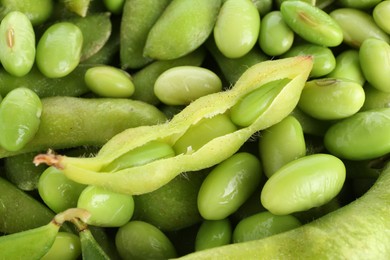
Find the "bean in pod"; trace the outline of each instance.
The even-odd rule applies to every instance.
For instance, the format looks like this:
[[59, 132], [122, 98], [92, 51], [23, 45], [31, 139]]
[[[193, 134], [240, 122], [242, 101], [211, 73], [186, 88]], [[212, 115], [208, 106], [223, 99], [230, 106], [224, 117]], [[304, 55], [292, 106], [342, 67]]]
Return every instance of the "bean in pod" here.
[[384, 31], [388, 34], [390, 34], [390, 25], [388, 22], [388, 18], [390, 15], [390, 1], [382, 1], [375, 6], [372, 13], [373, 18], [376, 24]]
[[363, 41], [360, 47], [359, 52], [359, 57], [362, 71], [366, 79], [370, 84], [371, 86], [376, 88], [381, 91], [390, 92], [390, 59], [389, 61], [390, 53], [390, 45], [389, 43], [379, 39], [370, 38]]
[[259, 153], [265, 175], [268, 177], [272, 176], [277, 170], [290, 161], [297, 159], [306, 155], [306, 146], [302, 127], [297, 119], [293, 116], [289, 115], [278, 123], [262, 131], [259, 140]]
[[65, 76], [72, 72], [76, 68], [80, 61], [83, 42], [83, 35], [79, 27], [69, 22], [58, 22], [58, 23], [51, 25], [44, 33], [38, 42], [36, 53], [36, 62], [39, 69], [47, 78], [57, 78]]
[[205, 95], [218, 92], [222, 90], [222, 82], [218, 76], [212, 71], [205, 68], [194, 66], [179, 66], [167, 70], [158, 77], [154, 85], [154, 94], [164, 103], [170, 105], [187, 105], [194, 100]]
[[341, 158], [356, 160], [360, 160], [371, 159], [382, 156], [390, 152], [390, 108], [378, 108], [360, 112], [338, 122], [330, 127], [327, 131], [324, 137], [324, 143], [326, 148], [333, 154]]
[[358, 112], [364, 104], [365, 98], [365, 93], [363, 87], [357, 82], [345, 79], [321, 78], [322, 79], [317, 79], [306, 82], [299, 101], [298, 106], [302, 111], [315, 118], [322, 120], [334, 120], [346, 118]]
[[0, 38], [0, 61], [6, 71], [15, 76], [24, 76], [30, 71], [35, 61], [35, 55], [36, 51], [35, 46], [35, 33], [31, 22], [25, 14], [17, 11], [14, 11], [9, 13], [2, 19], [0, 27], [0, 33], [3, 37]]
[[76, 259], [81, 255], [81, 251], [80, 238], [76, 235], [72, 233], [64, 232], [58, 232], [56, 236], [55, 240], [53, 244], [50, 248], [48, 252], [40, 259], [42, 260], [46, 260], [61, 259], [65, 260], [67, 259], [71, 260], [72, 259]]
[[32, 90], [25, 88], [17, 88], [6, 95], [0, 105], [0, 146], [9, 151], [18, 151], [24, 148], [35, 136], [40, 126], [42, 110], [42, 103], [39, 97]]
[[255, 190], [260, 183], [262, 172], [259, 159], [249, 153], [242, 152], [234, 155], [228, 159], [222, 162], [209, 173], [201, 185], [198, 195], [198, 208], [200, 213], [204, 219], [215, 220], [224, 219], [237, 210], [250, 196]]
[[[130, 128], [110, 139], [99, 151], [95, 157], [79, 158], [54, 154], [40, 154], [33, 159], [36, 164], [44, 163], [55, 166], [63, 171], [68, 178], [81, 183], [99, 186], [118, 192], [135, 195], [150, 192], [159, 188], [170, 181], [182, 172], [197, 171], [211, 167], [227, 159], [238, 151], [243, 144], [255, 133], [280, 121], [292, 111], [298, 102], [304, 84], [312, 67], [312, 58], [307, 56], [296, 57], [258, 63], [247, 70], [230, 90], [206, 95], [194, 101], [177, 114], [167, 123], [158, 125]], [[213, 117], [229, 117], [229, 110], [247, 94], [273, 81], [285, 78], [291, 81], [280, 89], [278, 94], [272, 93], [273, 99], [265, 110], [248, 126], [239, 128], [233, 132], [229, 131], [215, 136], [210, 140], [203, 138], [210, 130], [201, 132], [194, 138], [185, 138], [189, 141], [182, 143], [180, 151], [174, 148], [176, 156], [157, 160], [140, 166], [132, 167], [109, 173], [100, 170], [122, 155], [151, 141], [162, 140], [173, 147], [179, 144], [178, 140], [186, 135], [199, 124], [206, 121], [213, 121]]]
[[301, 224], [299, 220], [295, 217], [291, 215], [275, 215], [267, 211], [265, 211], [250, 216], [243, 219], [238, 223], [234, 229], [232, 239], [234, 243], [239, 243], [247, 241], [256, 240], [260, 239], [280, 233], [299, 227]]
[[230, 244], [231, 240], [232, 232], [232, 228], [229, 219], [225, 218], [220, 220], [204, 220], [200, 226], [197, 232], [195, 242], [195, 251], [205, 250], [205, 249], [222, 246], [228, 244]]
[[226, 0], [222, 5], [214, 27], [213, 34], [218, 49], [228, 58], [238, 58], [243, 56], [250, 51], [257, 41], [260, 29], [260, 16], [256, 7], [251, 0]]
[[285, 21], [292, 30], [304, 39], [311, 43], [329, 47], [337, 46], [343, 42], [343, 34], [342, 30], [335, 20], [327, 13], [319, 8], [303, 1], [283, 1], [280, 7], [280, 10]]
[[328, 154], [320, 154], [308, 155], [304, 157], [294, 160], [284, 165], [267, 180], [261, 192], [261, 203], [267, 210], [276, 215], [284, 215], [306, 210], [323, 205], [335, 197], [340, 191], [344, 183], [346, 176], [346, 170], [342, 161], [335, 156]]

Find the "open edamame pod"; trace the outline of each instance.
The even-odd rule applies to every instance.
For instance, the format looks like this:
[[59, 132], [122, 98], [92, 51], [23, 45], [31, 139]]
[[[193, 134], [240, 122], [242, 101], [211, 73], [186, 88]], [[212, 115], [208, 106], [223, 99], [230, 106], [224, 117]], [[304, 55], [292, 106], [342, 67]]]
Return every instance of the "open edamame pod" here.
[[[179, 113], [175, 115], [171, 121], [161, 125], [139, 127], [128, 129], [117, 135], [106, 143], [95, 157], [87, 158], [77, 158], [51, 154], [53, 153], [37, 155], [33, 161], [37, 164], [44, 163], [55, 166], [63, 171], [67, 177], [77, 182], [100, 186], [119, 192], [130, 194], [140, 194], [152, 191], [167, 183], [180, 173], [190, 171], [195, 171], [207, 168], [217, 164], [233, 155], [253, 134], [280, 121], [290, 113], [297, 104], [303, 87], [312, 67], [312, 56], [299, 56], [291, 58], [262, 62], [251, 67], [243, 74], [232, 89], [225, 91], [204, 96], [194, 101]], [[272, 92], [273, 100], [268, 105], [249, 125], [241, 127], [213, 138], [197, 149], [193, 149], [189, 144], [185, 152], [181, 152], [175, 156], [158, 160], [139, 166], [132, 167], [109, 173], [99, 171], [120, 156], [151, 141], [163, 141], [173, 146], [179, 138], [186, 135], [187, 131], [203, 120], [208, 120], [218, 116], [228, 116], [230, 109], [240, 101], [245, 96], [270, 82], [286, 78], [290, 80], [276, 93]]]

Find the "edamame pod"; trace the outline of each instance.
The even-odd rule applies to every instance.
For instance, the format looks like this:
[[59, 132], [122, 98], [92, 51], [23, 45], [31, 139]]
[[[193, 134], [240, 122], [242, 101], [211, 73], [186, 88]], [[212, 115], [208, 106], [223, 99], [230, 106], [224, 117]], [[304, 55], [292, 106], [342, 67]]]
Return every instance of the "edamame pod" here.
[[[95, 158], [76, 158], [50, 154], [39, 155], [33, 160], [36, 164], [45, 163], [54, 165], [62, 170], [67, 177], [81, 183], [97, 185], [119, 192], [130, 194], [141, 194], [155, 190], [167, 183], [180, 173], [188, 171], [195, 171], [208, 168], [221, 162], [236, 153], [243, 143], [255, 133], [280, 121], [290, 113], [296, 105], [305, 82], [312, 67], [312, 58], [307, 56], [300, 56], [292, 58], [262, 62], [251, 67], [242, 75], [233, 88], [227, 91], [211, 94], [197, 99], [173, 117], [171, 121], [165, 124], [133, 128], [127, 130], [117, 135], [104, 145]], [[228, 114], [228, 112], [242, 97], [269, 82], [282, 78], [288, 78], [292, 80], [280, 90], [266, 110], [249, 126], [240, 128], [234, 132], [219, 136], [209, 141], [197, 150], [189, 149], [173, 157], [157, 160], [141, 166], [128, 168], [109, 174], [99, 171], [105, 166], [123, 154], [153, 140], [164, 140], [173, 146], [180, 137], [186, 134], [187, 130], [202, 120], [211, 119], [216, 116]]]
[[58, 23], [51, 25], [43, 34], [37, 44], [36, 57], [36, 62], [39, 69], [47, 78], [59, 78], [67, 75], [73, 71], [76, 68], [80, 61], [83, 41], [83, 35], [80, 29], [72, 23], [68, 22], [58, 22]]
[[389, 43], [382, 40], [370, 38], [363, 41], [360, 47], [359, 52], [359, 57], [362, 71], [367, 81], [374, 87], [381, 91], [390, 92], [390, 62], [388, 57], [390, 56], [390, 47]]
[[357, 113], [331, 126], [326, 133], [324, 137], [324, 143], [326, 148], [333, 154], [341, 158], [356, 160], [372, 159], [386, 154], [390, 152], [390, 108], [381, 108], [379, 109], [374, 109]]
[[48, 20], [53, 11], [54, 4], [52, 0], [24, 0], [20, 1], [8, 0], [1, 0], [2, 9], [0, 15], [1, 20], [8, 12], [14, 11], [18, 11], [24, 13], [30, 20], [33, 25], [36, 26], [41, 24]]
[[198, 209], [203, 218], [209, 220], [219, 220], [227, 217], [238, 209], [251, 195], [260, 183], [262, 173], [261, 169], [260, 162], [253, 154], [242, 152], [234, 155], [222, 162], [209, 173], [201, 185], [198, 195]]
[[87, 14], [91, 0], [60, 0], [61, 3], [63, 3], [65, 8], [70, 11], [82, 17], [85, 17]]
[[382, 1], [375, 6], [372, 13], [373, 18], [376, 24], [384, 31], [388, 34], [390, 34], [390, 25], [388, 22], [388, 18], [390, 15], [390, 1]]
[[381, 0], [357, 0], [359, 1], [353, 0], [339, 0], [338, 3], [340, 5], [344, 7], [354, 8], [359, 9], [369, 9], [375, 7], [379, 2], [380, 4]]
[[0, 146], [6, 150], [14, 152], [23, 149], [34, 137], [38, 131], [41, 121], [42, 107], [42, 103], [39, 97], [32, 90], [25, 88], [17, 88], [6, 95], [0, 105]]
[[251, 0], [227, 0], [222, 5], [214, 27], [213, 34], [217, 46], [223, 55], [229, 58], [238, 58], [243, 56], [249, 52], [256, 43], [257, 41], [260, 29], [260, 16], [256, 7]]
[[221, 5], [221, 0], [199, 0], [195, 2], [191, 0], [172, 0], [150, 30], [147, 38], [143, 52], [144, 56], [160, 60], [169, 60], [181, 57], [193, 51], [203, 44], [212, 31]]
[[280, 10], [285, 22], [290, 26], [292, 30], [304, 39], [311, 43], [329, 47], [337, 46], [343, 42], [343, 34], [342, 30], [335, 20], [324, 11], [304, 1], [284, 1], [281, 5]]
[[43, 260], [52, 260], [57, 259], [68, 260], [77, 259], [81, 254], [80, 238], [76, 235], [71, 233], [65, 232], [58, 232], [56, 236], [55, 240], [53, 244], [50, 248], [48, 252], [40, 259]]
[[307, 114], [315, 118], [322, 120], [334, 120], [346, 118], [358, 112], [364, 104], [365, 98], [365, 93], [363, 87], [354, 81], [345, 79], [321, 78], [322, 79], [317, 79], [306, 82], [305, 86], [302, 92], [301, 97], [298, 103], [298, 107]]
[[323, 205], [335, 197], [340, 191], [344, 183], [346, 176], [346, 170], [342, 161], [333, 155], [325, 154], [313, 154], [292, 161], [286, 164], [273, 174], [266, 182], [261, 193], [261, 202], [264, 207], [272, 213], [276, 215], [284, 215], [306, 210]]
[[13, 75], [18, 77], [26, 75], [31, 69], [35, 61], [35, 55], [36, 51], [35, 46], [35, 33], [31, 22], [25, 14], [17, 11], [14, 11], [9, 13], [2, 19], [0, 27], [0, 33], [3, 37], [0, 38], [0, 61], [6, 71]]
[[200, 226], [197, 233], [195, 243], [195, 251], [198, 251], [230, 244], [231, 240], [232, 233], [232, 229], [231, 224], [228, 218], [218, 220], [204, 220]]

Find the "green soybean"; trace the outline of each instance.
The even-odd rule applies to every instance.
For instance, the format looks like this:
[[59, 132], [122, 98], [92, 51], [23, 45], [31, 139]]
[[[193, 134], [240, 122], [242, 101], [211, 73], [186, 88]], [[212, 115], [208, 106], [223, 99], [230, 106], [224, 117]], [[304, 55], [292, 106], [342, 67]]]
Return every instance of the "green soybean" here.
[[280, 11], [273, 11], [268, 13], [262, 18], [260, 31], [259, 36], [259, 44], [262, 50], [268, 55], [272, 56], [276, 56], [280, 55], [284, 53], [290, 49], [293, 43], [294, 39], [294, 33], [291, 29], [285, 22]]
[[231, 240], [232, 232], [232, 228], [229, 219], [225, 218], [220, 220], [204, 220], [200, 226], [197, 233], [195, 241], [195, 251], [198, 251], [221, 246], [228, 244], [230, 244]]
[[6, 71], [15, 76], [24, 76], [30, 71], [34, 63], [36, 50], [35, 49], [35, 33], [32, 24], [26, 15], [18, 11], [14, 11], [9, 13], [2, 19], [0, 27], [0, 33], [3, 37], [0, 38], [0, 61]]
[[284, 1], [281, 5], [280, 10], [285, 21], [292, 29], [296, 33], [304, 39], [311, 43], [331, 47], [341, 44], [343, 40], [343, 34], [342, 30], [335, 20], [324, 11], [317, 7], [303, 1]]
[[242, 152], [234, 155], [222, 162], [207, 175], [200, 188], [198, 195], [198, 208], [200, 213], [204, 219], [215, 220], [224, 219], [234, 212], [247, 200], [257, 187], [259, 185], [262, 173], [259, 159], [250, 153]]
[[260, 17], [262, 17], [272, 10], [273, 5], [273, 1], [271, 0], [252, 0], [253, 3], [256, 7], [257, 8], [260, 15]]
[[370, 86], [370, 84], [366, 84], [364, 85], [365, 97], [365, 101], [363, 105], [362, 110], [367, 110], [379, 108], [386, 108], [390, 107], [390, 92], [384, 92]]
[[304, 112], [297, 106], [298, 107], [295, 107], [291, 114], [293, 116], [297, 119], [302, 127], [304, 133], [307, 134], [315, 136], [323, 136], [331, 123], [331, 121], [327, 121], [316, 119], [309, 115]]
[[9, 151], [17, 151], [21, 149], [34, 138], [40, 126], [42, 110], [42, 104], [40, 99], [34, 92], [29, 89], [23, 88], [18, 88], [7, 94], [0, 105], [0, 146]]
[[338, 5], [345, 7], [360, 9], [369, 9], [375, 7], [379, 2], [380, 4], [381, 0], [339, 0], [338, 3]]
[[324, 143], [326, 148], [333, 154], [341, 158], [356, 160], [372, 159], [386, 154], [390, 152], [390, 134], [390, 108], [380, 108], [359, 112], [331, 126], [326, 133], [324, 137]]
[[122, 11], [124, 4], [127, 1], [123, 0], [103, 0], [103, 2], [107, 9], [111, 12], [115, 14], [120, 14]]
[[264, 172], [267, 177], [271, 177], [280, 167], [293, 160], [297, 159], [306, 155], [306, 147], [303, 130], [298, 120], [290, 115], [278, 123], [261, 132], [261, 135], [259, 139], [259, 152], [263, 167]]
[[0, 13], [0, 19], [9, 12], [14, 11], [18, 11], [25, 14], [29, 19], [34, 26], [42, 24], [49, 19], [53, 11], [54, 4], [52, 0], [24, 0], [20, 1], [8, 0], [1, 0], [2, 9]]
[[65, 232], [58, 232], [56, 236], [55, 240], [53, 244], [49, 250], [40, 260], [56, 260], [54, 259], [70, 260], [77, 259], [81, 255], [81, 251], [80, 238], [76, 235], [71, 233]]
[[344, 51], [337, 55], [336, 60], [336, 65], [334, 69], [326, 76], [327, 78], [346, 79], [354, 80], [358, 83], [363, 86], [366, 80], [363, 74], [361, 67], [359, 56], [359, 51], [354, 49], [349, 49]]
[[344, 183], [346, 176], [346, 170], [342, 161], [331, 154], [318, 154], [308, 155], [290, 162], [285, 165], [272, 175], [266, 182], [261, 193], [261, 202], [264, 207], [272, 213], [276, 215], [284, 215], [306, 210], [323, 205], [335, 197], [340, 191]]
[[336, 65], [336, 59], [331, 49], [327, 47], [314, 44], [306, 43], [302, 43], [304, 44], [299, 44], [292, 47], [284, 54], [282, 56], [283, 58], [288, 57], [301, 56], [299, 55], [305, 56], [309, 55], [312, 56], [314, 61], [312, 71], [311, 69], [310, 76], [312, 78], [316, 78], [324, 76], [333, 71]]
[[150, 30], [144, 48], [143, 54], [148, 57], [160, 60], [169, 60], [181, 57], [193, 51], [203, 44], [212, 32], [221, 4], [221, 0], [201, 0], [194, 2], [190, 0], [172, 0]]
[[176, 250], [171, 242], [166, 235], [157, 228], [152, 225], [142, 221], [130, 221], [130, 222], [119, 228], [115, 237], [115, 241], [119, 254], [124, 260], [129, 259], [166, 259], [173, 258], [177, 256]]
[[373, 18], [376, 24], [384, 31], [388, 34], [390, 34], [390, 25], [388, 22], [388, 18], [390, 15], [390, 1], [382, 1], [375, 6], [372, 13]]
[[251, 0], [228, 0], [223, 3], [214, 27], [213, 34], [218, 49], [228, 58], [238, 58], [243, 56], [249, 52], [256, 43], [257, 41], [260, 29], [260, 16], [256, 7]]
[[84, 77], [85, 82], [91, 91], [98, 95], [103, 97], [124, 98], [130, 97], [134, 92], [134, 85], [132, 81], [131, 77], [127, 72], [112, 66], [103, 65], [105, 66], [98, 66], [88, 69], [85, 74]]
[[167, 70], [158, 77], [154, 85], [154, 93], [164, 104], [173, 105], [186, 105], [198, 98], [205, 95], [218, 92], [222, 90], [222, 82], [218, 76], [210, 70], [205, 68], [193, 66], [178, 66]]
[[245, 218], [238, 223], [235, 228], [233, 232], [233, 243], [239, 243], [247, 241], [256, 240], [271, 236], [280, 233], [299, 227], [301, 224], [299, 220], [295, 217], [291, 215], [275, 215], [267, 211], [264, 211]]
[[305, 86], [301, 94], [301, 97], [298, 103], [298, 107], [304, 112], [313, 117], [322, 120], [335, 120], [349, 117], [359, 111], [363, 105], [365, 100], [365, 93], [363, 88], [360, 84], [350, 80], [345, 79], [321, 78], [322, 79], [317, 79], [306, 82]]
[[343, 33], [343, 40], [346, 44], [355, 48], [359, 48], [363, 41], [368, 38], [374, 38], [381, 39], [389, 43], [390, 41], [390, 36], [383, 31], [376, 25], [374, 20], [371, 15], [361, 10], [356, 9], [352, 8], [338, 8], [329, 13], [329, 14], [339, 25], [342, 29]]
[[69, 22], [58, 22], [58, 23], [51, 25], [43, 34], [38, 43], [36, 53], [36, 62], [39, 69], [47, 78], [57, 78], [65, 76], [72, 72], [76, 68], [80, 61], [83, 41], [83, 35], [79, 27]]
[[280, 92], [292, 79], [285, 78], [268, 82], [249, 93], [244, 96], [236, 105], [231, 108], [230, 115], [231, 119], [236, 125], [243, 126], [248, 126], [270, 106], [274, 99]]
[[389, 43], [379, 39], [370, 38], [363, 41], [360, 47], [359, 52], [359, 57], [363, 73], [366, 79], [371, 85], [372, 87], [376, 88], [381, 91], [390, 92], [390, 72], [390, 59], [389, 61], [390, 53], [390, 47]]

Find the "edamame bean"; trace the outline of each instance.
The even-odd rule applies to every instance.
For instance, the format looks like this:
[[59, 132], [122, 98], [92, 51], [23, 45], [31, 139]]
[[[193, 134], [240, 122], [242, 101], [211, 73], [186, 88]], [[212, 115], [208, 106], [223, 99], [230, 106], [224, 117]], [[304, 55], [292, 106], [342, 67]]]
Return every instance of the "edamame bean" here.
[[103, 0], [103, 2], [107, 9], [111, 12], [115, 14], [120, 14], [122, 11], [125, 1], [126, 0]]
[[190, 53], [199, 47], [208, 38], [212, 31], [221, 5], [221, 0], [200, 0], [195, 3], [191, 0], [172, 0], [150, 30], [146, 42], [144, 49], [143, 54], [148, 57], [160, 60], [169, 60], [178, 58]]
[[69, 208], [73, 208], [77, 207], [77, 202], [79, 197], [81, 193], [86, 187], [86, 185], [80, 184], [68, 179], [62, 172], [54, 167], [49, 167], [44, 171], [39, 178], [38, 187], [38, 191], [41, 198], [50, 209], [57, 213], [64, 211]]
[[357, 113], [331, 126], [326, 133], [324, 137], [324, 143], [326, 148], [333, 154], [341, 158], [356, 160], [372, 159], [386, 154], [390, 152], [390, 134], [390, 108], [383, 108], [379, 109], [374, 109]]
[[374, 20], [377, 25], [384, 31], [388, 34], [390, 34], [390, 25], [388, 21], [388, 17], [390, 17], [390, 1], [381, 1], [383, 2], [378, 1], [378, 3], [374, 8], [372, 14]]
[[195, 243], [195, 251], [198, 251], [230, 244], [231, 240], [232, 233], [232, 229], [231, 224], [228, 218], [218, 220], [207, 220], [203, 221], [197, 233]]
[[13, 75], [18, 77], [26, 75], [31, 69], [34, 63], [36, 50], [35, 47], [35, 33], [32, 24], [26, 15], [18, 11], [14, 11], [9, 13], [2, 19], [0, 27], [0, 33], [3, 37], [0, 38], [0, 61], [6, 71]]
[[353, 81], [345, 79], [322, 78], [320, 79], [312, 80], [307, 82], [301, 94], [301, 97], [298, 103], [298, 107], [304, 112], [313, 117], [322, 120], [335, 120], [349, 117], [359, 111], [364, 104], [365, 96], [364, 90], [361, 85]]
[[74, 24], [67, 22], [59, 22], [49, 27], [43, 34], [38, 43], [36, 53], [36, 62], [39, 69], [47, 78], [59, 78], [67, 75], [73, 71], [76, 68], [80, 61], [83, 39], [82, 31]]
[[208, 69], [194, 66], [178, 66], [167, 70], [158, 77], [154, 85], [154, 94], [164, 103], [170, 105], [188, 105], [189, 103], [202, 96], [218, 92], [222, 90], [222, 83], [219, 77], [215, 73]]
[[242, 152], [234, 155], [222, 162], [207, 175], [200, 188], [198, 195], [198, 209], [203, 218], [209, 220], [215, 220], [224, 219], [237, 210], [250, 196], [254, 191], [260, 182], [262, 172], [261, 169], [260, 162], [253, 154]]
[[365, 78], [361, 69], [360, 61], [359, 56], [359, 51], [354, 49], [350, 49], [340, 53], [336, 58], [336, 64], [334, 69], [326, 76], [327, 78], [346, 79], [354, 80], [362, 86], [365, 82]]
[[367, 110], [381, 108], [389, 108], [390, 106], [390, 92], [384, 92], [370, 86], [370, 84], [364, 84], [365, 98], [366, 96], [365, 101], [361, 110]]
[[0, 145], [5, 149], [9, 151], [17, 151], [21, 149], [34, 138], [40, 126], [42, 110], [42, 104], [39, 98], [32, 90], [25, 88], [18, 88], [8, 93], [0, 104]]
[[313, 154], [295, 160], [288, 163], [282, 167], [267, 180], [261, 192], [261, 202], [264, 207], [272, 213], [276, 215], [284, 215], [306, 210], [323, 205], [335, 197], [340, 191], [344, 183], [346, 176], [346, 170], [342, 161], [333, 155], [325, 154]]
[[389, 61], [390, 53], [390, 47], [389, 43], [378, 39], [371, 38], [364, 40], [360, 47], [359, 52], [359, 57], [362, 71], [366, 79], [371, 85], [372, 87], [376, 88], [381, 91], [390, 92], [390, 59]]
[[230, 114], [231, 120], [237, 125], [245, 127], [251, 124], [268, 108], [275, 98], [280, 92], [291, 80], [286, 78], [268, 82], [249, 93], [244, 96], [236, 105], [231, 108]]
[[255, 5], [259, 12], [261, 17], [265, 16], [266, 14], [272, 10], [273, 1], [271, 0], [252, 0], [253, 4]]
[[290, 49], [293, 43], [294, 39], [294, 32], [290, 28], [285, 22], [280, 11], [273, 11], [266, 14], [262, 19], [261, 23], [261, 27], [259, 35], [259, 44], [262, 50], [268, 55], [272, 56], [276, 56], [280, 55], [284, 53]]
[[331, 72], [335, 68], [336, 64], [336, 60], [334, 55], [332, 51], [327, 47], [322, 46], [313, 44], [299, 44], [301, 45], [296, 45], [289, 49], [286, 53], [282, 55], [282, 58], [298, 56], [303, 55], [303, 56], [308, 55], [312, 56], [314, 61], [312, 71], [311, 69], [310, 76], [312, 78], [316, 78], [324, 76]]
[[131, 76], [126, 72], [115, 67], [111, 66], [97, 66], [87, 70], [85, 74], [84, 79], [87, 85], [91, 91], [98, 95], [103, 97], [124, 98], [130, 97], [134, 92], [134, 85], [132, 81]]
[[233, 243], [241, 243], [247, 241], [257, 240], [290, 230], [301, 226], [300, 220], [291, 215], [275, 215], [267, 211], [264, 211], [245, 218], [238, 223], [235, 228], [233, 232]]
[[280, 167], [291, 161], [299, 158], [305, 156], [306, 152], [306, 146], [303, 131], [299, 121], [290, 115], [278, 123], [261, 132], [261, 135], [259, 139], [259, 152], [264, 172], [267, 177], [271, 177]]
[[119, 228], [115, 237], [115, 241], [119, 254], [124, 260], [129, 259], [164, 259], [175, 258], [177, 255], [176, 250], [167, 236], [157, 228], [147, 222], [137, 221], [130, 221], [130, 222]]
[[284, 1], [281, 5], [280, 10], [285, 22], [290, 26], [292, 30], [304, 39], [311, 43], [329, 47], [337, 46], [343, 42], [343, 33], [341, 28], [331, 16], [317, 7], [303, 1]]
[[349, 8], [338, 8], [329, 13], [329, 14], [339, 25], [342, 29], [343, 33], [343, 41], [347, 44], [355, 48], [359, 48], [363, 41], [368, 38], [374, 38], [381, 39], [388, 43], [390, 42], [390, 36], [381, 30], [375, 23], [373, 19], [370, 15], [363, 11], [357, 9]]
[[229, 58], [238, 58], [243, 56], [248, 53], [257, 42], [260, 29], [260, 16], [256, 7], [251, 0], [227, 0], [222, 5], [214, 27], [213, 34], [216, 44], [222, 54]]
[[338, 3], [340, 5], [344, 7], [354, 8], [361, 9], [369, 9], [374, 7], [382, 0], [357, 0], [359, 1], [353, 0], [339, 0]]
[[87, 186], [81, 193], [78, 199], [77, 204], [77, 208], [86, 209], [91, 215], [87, 222], [88, 224], [93, 225], [104, 227], [119, 227], [126, 224], [131, 218], [133, 214], [134, 210], [134, 201], [132, 196], [118, 193], [106, 190], [103, 188], [95, 186]]
[[2, 11], [0, 13], [1, 18], [9, 12], [14, 11], [18, 11], [25, 14], [29, 19], [34, 26], [40, 25], [41, 24], [48, 20], [51, 15], [53, 11], [54, 3], [52, 0], [24, 0], [20, 1], [8, 0], [2, 0], [1, 3], [2, 7]]
[[71, 233], [65, 232], [58, 232], [54, 242], [47, 253], [40, 260], [54, 260], [58, 259], [65, 260], [73, 260], [78, 258], [81, 254], [81, 249], [80, 240], [78, 236]]

